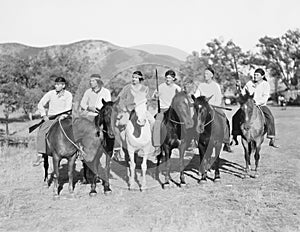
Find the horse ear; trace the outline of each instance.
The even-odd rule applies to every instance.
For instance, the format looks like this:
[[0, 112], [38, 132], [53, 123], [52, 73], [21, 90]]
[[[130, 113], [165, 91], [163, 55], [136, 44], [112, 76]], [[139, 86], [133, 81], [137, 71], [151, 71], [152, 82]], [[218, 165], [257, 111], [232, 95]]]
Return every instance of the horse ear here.
[[175, 89], [175, 94], [177, 94], [179, 92], [178, 89]]
[[107, 102], [102, 98], [102, 104], [105, 105], [106, 105]]
[[194, 102], [196, 98], [194, 95], [195, 94], [192, 94], [191, 97], [193, 100]]

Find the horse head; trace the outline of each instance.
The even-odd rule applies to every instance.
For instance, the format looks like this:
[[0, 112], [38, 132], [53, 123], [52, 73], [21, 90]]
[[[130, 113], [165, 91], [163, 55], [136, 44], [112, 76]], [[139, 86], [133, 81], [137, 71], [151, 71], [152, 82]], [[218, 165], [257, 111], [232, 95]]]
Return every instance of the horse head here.
[[193, 117], [194, 111], [193, 106], [186, 92], [184, 91], [182, 91], [180, 92], [176, 90], [176, 93], [172, 100], [171, 107], [176, 113], [180, 121], [179, 123], [181, 123], [185, 125], [186, 129], [192, 128], [194, 125]]
[[205, 127], [208, 123], [206, 122], [209, 122], [209, 117], [213, 117], [211, 116], [210, 115], [210, 110], [211, 108], [208, 102], [209, 101], [211, 97], [209, 98], [204, 97], [206, 96], [200, 96], [197, 98], [193, 95], [192, 94], [192, 99], [194, 100], [195, 118], [194, 116], [196, 123], [196, 132], [200, 134], [204, 132], [205, 128]]
[[95, 124], [97, 128], [100, 128], [102, 124], [103, 128], [102, 131], [108, 135], [110, 139], [111, 138], [114, 138], [114, 121], [115, 117], [114, 115], [116, 111], [115, 108], [115, 104], [116, 106], [119, 102], [119, 99], [118, 99], [114, 102], [110, 101], [106, 102], [103, 98], [102, 101], [102, 103], [103, 105], [101, 109], [97, 109], [98, 113], [98, 114], [95, 118]]
[[240, 107], [243, 113], [243, 115], [246, 125], [248, 121], [249, 122], [252, 116], [254, 108], [255, 108], [255, 102], [253, 98], [254, 97], [254, 93], [252, 94], [251, 95], [247, 89], [246, 88], [246, 93], [244, 95], [240, 94], [238, 98], [238, 102], [240, 103]]

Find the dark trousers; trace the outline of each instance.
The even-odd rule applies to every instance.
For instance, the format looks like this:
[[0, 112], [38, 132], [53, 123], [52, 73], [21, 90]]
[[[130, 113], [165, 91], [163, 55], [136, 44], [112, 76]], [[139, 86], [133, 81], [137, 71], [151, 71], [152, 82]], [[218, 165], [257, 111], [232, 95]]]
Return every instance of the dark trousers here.
[[[270, 110], [267, 106], [260, 106], [260, 108], [262, 111], [264, 115], [265, 119], [265, 125], [267, 129], [267, 137], [270, 138], [274, 138], [275, 136], [275, 125], [274, 118]], [[241, 125], [244, 121], [244, 119], [241, 108], [233, 115], [232, 120], [232, 134], [233, 136], [237, 136], [242, 134], [241, 127]]]

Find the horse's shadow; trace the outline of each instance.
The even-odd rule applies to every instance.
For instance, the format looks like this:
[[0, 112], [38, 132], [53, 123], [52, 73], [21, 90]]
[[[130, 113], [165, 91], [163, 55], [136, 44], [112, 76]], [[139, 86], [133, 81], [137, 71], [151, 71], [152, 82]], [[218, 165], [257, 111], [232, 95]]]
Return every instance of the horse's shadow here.
[[[222, 158], [220, 158], [219, 164], [219, 168], [221, 172], [235, 176], [239, 178], [244, 178], [244, 172], [245, 168], [239, 164]], [[189, 171], [196, 174], [197, 175], [199, 175], [199, 171], [200, 157], [199, 155], [194, 155], [187, 166], [186, 166], [184, 170], [186, 175], [198, 180], [196, 177], [186, 172], [188, 172]], [[213, 164], [211, 169], [214, 169], [214, 165]]]

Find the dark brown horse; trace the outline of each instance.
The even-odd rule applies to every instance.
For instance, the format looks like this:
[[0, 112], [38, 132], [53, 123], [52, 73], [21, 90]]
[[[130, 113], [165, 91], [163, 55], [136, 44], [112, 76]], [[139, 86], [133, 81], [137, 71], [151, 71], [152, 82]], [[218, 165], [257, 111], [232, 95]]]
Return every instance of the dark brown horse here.
[[170, 171], [171, 165], [169, 161], [170, 157], [171, 157], [172, 149], [179, 148], [180, 158], [180, 186], [184, 185], [186, 184], [184, 174], [184, 154], [187, 148], [190, 144], [194, 134], [193, 131], [194, 122], [192, 117], [193, 115], [193, 107], [186, 92], [183, 91], [179, 92], [176, 91], [176, 93], [172, 100], [171, 106], [169, 108], [164, 114], [161, 129], [161, 150], [161, 154], [157, 158], [157, 165], [159, 165], [163, 156], [166, 166], [165, 181], [162, 188], [169, 187]]
[[[259, 172], [257, 172], [260, 156], [261, 146], [264, 140], [264, 136], [266, 133], [265, 120], [264, 115], [262, 111], [259, 107], [255, 105], [252, 94], [251, 96], [247, 90], [245, 95], [239, 95], [240, 108], [242, 112], [241, 133], [242, 131], [242, 145], [243, 145], [246, 164], [246, 176], [250, 175], [251, 177], [257, 177]], [[250, 163], [250, 157], [254, 154], [255, 161], [255, 174], [251, 175], [250, 170], [251, 172]]]
[[53, 165], [54, 173], [53, 177], [54, 185], [53, 190], [54, 196], [58, 196], [59, 192], [58, 184], [59, 176], [59, 165], [62, 159], [65, 158], [68, 160], [68, 167], [69, 185], [68, 190], [69, 188], [69, 193], [73, 193], [74, 186], [73, 185], [73, 173], [75, 161], [77, 156], [76, 155], [77, 149], [73, 142], [74, 138], [72, 126], [72, 119], [73, 118], [69, 117], [62, 120], [58, 119], [49, 130], [48, 135], [46, 140], [47, 144], [47, 155], [44, 155], [45, 180], [47, 180], [49, 163], [48, 162], [48, 155], [53, 157]]
[[[102, 100], [103, 106], [99, 111], [98, 109], [98, 114], [93, 122], [85, 118], [78, 118], [74, 120], [74, 131], [75, 135], [76, 143], [80, 144], [84, 152], [83, 151], [84, 180], [87, 180], [87, 171], [92, 175], [92, 178], [90, 196], [96, 195], [96, 183], [99, 177], [100, 178], [104, 187], [104, 193], [106, 194], [111, 193], [109, 182], [110, 168], [111, 158], [113, 153], [114, 141], [115, 141], [114, 132], [112, 125], [114, 125], [113, 117], [114, 108], [119, 102], [107, 102], [104, 100]], [[106, 156], [106, 162], [104, 172], [101, 167], [100, 160], [104, 153]]]
[[[207, 102], [210, 100], [203, 96], [196, 98], [192, 95], [194, 102], [195, 113], [194, 117], [195, 121], [195, 129], [197, 134], [198, 140], [198, 148], [200, 157], [199, 172], [199, 176], [201, 173], [201, 177], [198, 183], [207, 181], [207, 172], [213, 164], [215, 167], [215, 176], [214, 180], [217, 181], [220, 179], [219, 164], [219, 157], [221, 150], [224, 137], [224, 128], [226, 125], [226, 118], [219, 112], [215, 109]], [[213, 149], [215, 153], [213, 157]]]

